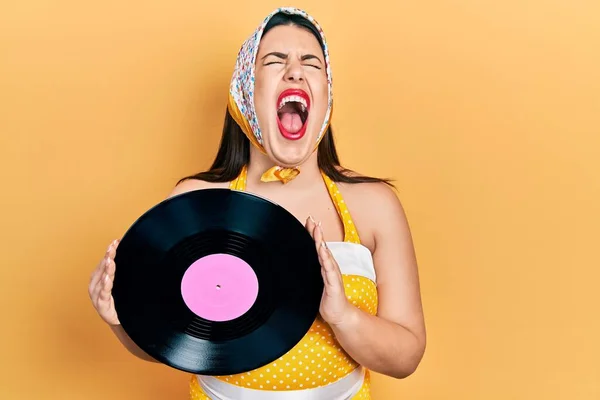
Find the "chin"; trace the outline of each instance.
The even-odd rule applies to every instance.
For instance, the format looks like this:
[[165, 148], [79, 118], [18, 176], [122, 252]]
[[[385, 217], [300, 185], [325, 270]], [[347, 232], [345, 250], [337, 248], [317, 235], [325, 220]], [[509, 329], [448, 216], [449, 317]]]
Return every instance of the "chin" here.
[[309, 158], [312, 153], [311, 148], [305, 145], [298, 146], [293, 144], [280, 144], [270, 148], [268, 152], [270, 156], [279, 166], [286, 167], [295, 167], [301, 164]]
[[277, 166], [288, 168], [292, 168], [300, 166], [308, 157], [304, 155], [276, 154], [278, 153], [270, 155], [272, 159]]
[[267, 152], [277, 165], [284, 167], [295, 167], [303, 163], [313, 154], [314, 144], [316, 141], [316, 135], [306, 134], [302, 137], [295, 140], [291, 140], [282, 135], [275, 124], [275, 129], [270, 131], [274, 133], [268, 136], [270, 140], [266, 147]]

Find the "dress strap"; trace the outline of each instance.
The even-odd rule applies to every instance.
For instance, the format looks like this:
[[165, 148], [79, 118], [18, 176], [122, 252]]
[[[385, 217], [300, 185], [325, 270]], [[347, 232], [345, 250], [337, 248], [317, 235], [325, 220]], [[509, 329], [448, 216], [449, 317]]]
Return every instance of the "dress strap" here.
[[247, 168], [248, 167], [244, 166], [241, 171], [237, 178], [230, 182], [229, 188], [233, 190], [245, 191], [246, 187], [247, 179]]
[[361, 244], [360, 238], [357, 231], [348, 208], [335, 182], [334, 182], [322, 171], [322, 176], [334, 205], [343, 223], [344, 231], [344, 242], [348, 242], [352, 243]]

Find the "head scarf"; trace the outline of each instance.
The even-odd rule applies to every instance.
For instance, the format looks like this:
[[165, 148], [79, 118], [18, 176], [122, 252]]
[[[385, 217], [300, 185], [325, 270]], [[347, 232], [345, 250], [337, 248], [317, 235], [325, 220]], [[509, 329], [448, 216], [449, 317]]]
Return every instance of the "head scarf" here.
[[[263, 139], [255, 111], [254, 100], [254, 93], [255, 63], [259, 45], [263, 32], [269, 20], [278, 13], [284, 13], [294, 15], [300, 15], [312, 23], [320, 35], [323, 46], [324, 59], [328, 85], [328, 108], [314, 148], [316, 150], [328, 127], [331, 118], [333, 97], [330, 61], [327, 43], [322, 29], [315, 19], [302, 10], [290, 7], [283, 7], [275, 10], [266, 17], [255, 31], [242, 45], [237, 57], [233, 76], [231, 80], [228, 104], [229, 112], [253, 145], [264, 154]], [[264, 173], [260, 179], [265, 182], [279, 180], [285, 184], [296, 177], [300, 171], [298, 167], [286, 168], [275, 166]]]

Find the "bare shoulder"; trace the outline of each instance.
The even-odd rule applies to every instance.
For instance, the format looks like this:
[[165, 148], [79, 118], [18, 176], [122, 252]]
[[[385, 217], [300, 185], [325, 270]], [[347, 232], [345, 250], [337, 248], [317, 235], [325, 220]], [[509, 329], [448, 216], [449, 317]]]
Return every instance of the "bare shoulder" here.
[[401, 202], [393, 188], [382, 182], [376, 182], [372, 183], [337, 183], [348, 206], [353, 214], [361, 213], [371, 218], [375, 218], [389, 216], [401, 216], [404, 212]]
[[393, 225], [407, 227], [407, 223], [404, 208], [394, 188], [382, 182], [367, 183], [337, 183], [338, 187], [347, 205], [361, 237], [362, 242], [373, 251], [378, 237], [385, 233], [388, 226]]
[[209, 182], [197, 179], [187, 179], [177, 184], [166, 197], [170, 198], [180, 194], [196, 190], [199, 190], [211, 188], [229, 188], [229, 182], [221, 182], [217, 183]]

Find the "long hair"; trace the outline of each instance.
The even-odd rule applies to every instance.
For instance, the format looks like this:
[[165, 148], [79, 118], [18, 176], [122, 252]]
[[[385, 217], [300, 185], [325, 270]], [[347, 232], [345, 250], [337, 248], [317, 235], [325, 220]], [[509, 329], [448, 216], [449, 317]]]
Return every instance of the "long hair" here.
[[[241, 172], [242, 168], [250, 162], [250, 142], [240, 127], [227, 110], [226, 110], [221, 139], [218, 151], [212, 164], [208, 170], [180, 179], [178, 183], [191, 179], [195, 179], [210, 182], [228, 182], [234, 180]], [[318, 166], [333, 182], [353, 183], [381, 182], [393, 187], [389, 179], [385, 179], [359, 175], [353, 171], [341, 166], [340, 160], [335, 145], [331, 124], [325, 132], [317, 150]], [[275, 26], [282, 25], [295, 25], [309, 30], [317, 39], [323, 49], [323, 44], [320, 34], [310, 22], [301, 16], [278, 13], [271, 18], [264, 30], [263, 35]]]

